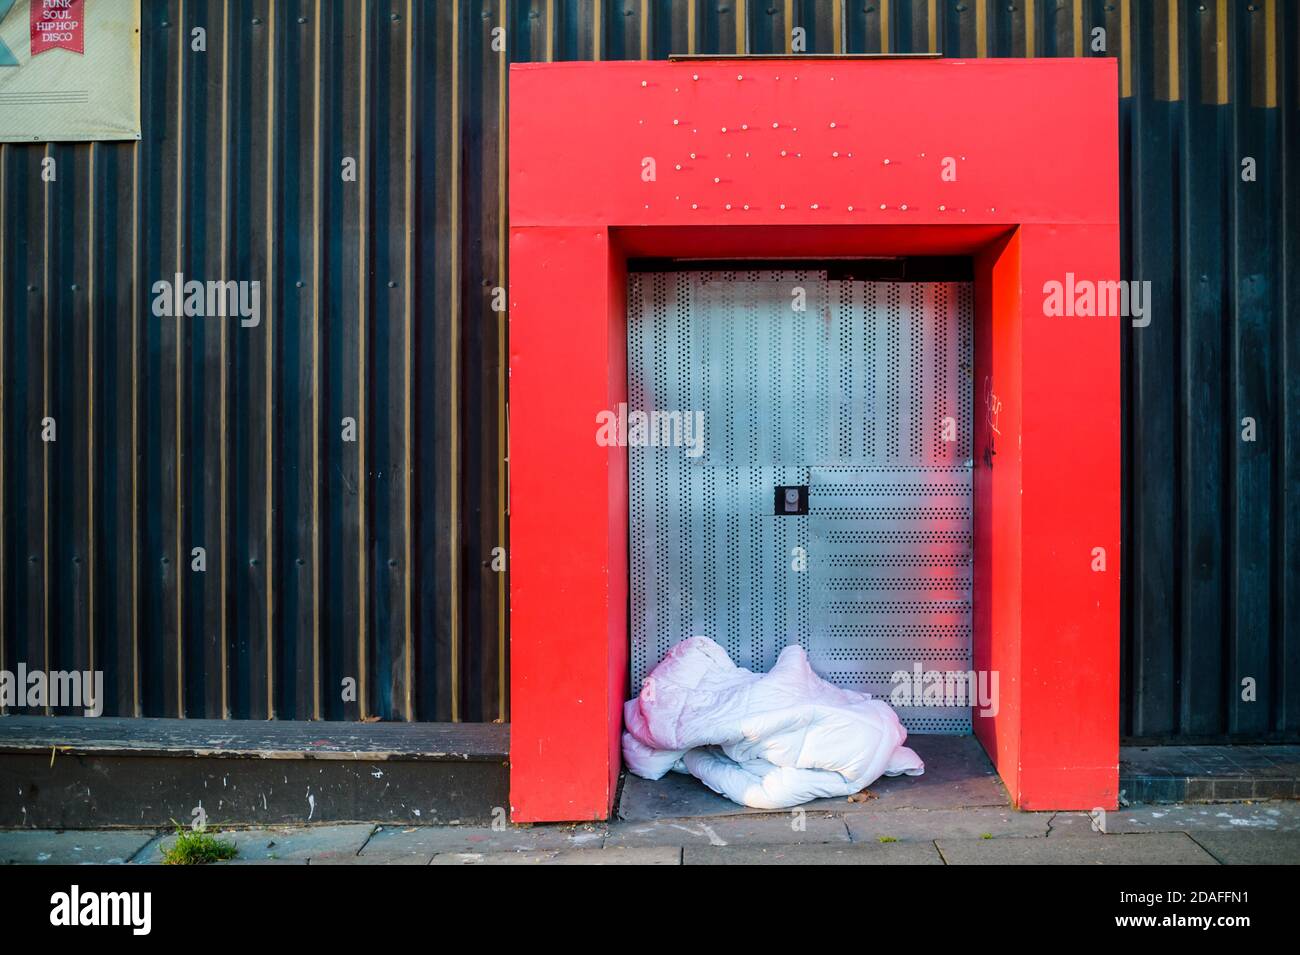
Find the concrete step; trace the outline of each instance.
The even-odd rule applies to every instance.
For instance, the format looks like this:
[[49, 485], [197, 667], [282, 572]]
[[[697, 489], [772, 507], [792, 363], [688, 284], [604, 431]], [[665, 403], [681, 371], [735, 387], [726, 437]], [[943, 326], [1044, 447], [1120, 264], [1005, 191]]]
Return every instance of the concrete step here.
[[265, 825], [337, 822], [380, 822], [392, 824], [487, 823], [507, 808], [509, 725], [495, 724], [299, 722], [0, 716], [0, 827], [73, 829], [111, 826], [164, 827], [202, 817], [211, 825]]

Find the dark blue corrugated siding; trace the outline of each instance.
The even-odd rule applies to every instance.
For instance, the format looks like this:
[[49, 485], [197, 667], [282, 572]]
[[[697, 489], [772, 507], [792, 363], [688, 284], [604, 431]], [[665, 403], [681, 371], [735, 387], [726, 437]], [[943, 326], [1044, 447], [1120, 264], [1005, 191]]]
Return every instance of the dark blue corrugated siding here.
[[[785, 52], [791, 25], [805, 28], [808, 52], [940, 52], [959, 57], [1091, 55], [1093, 28], [1106, 30], [1107, 55], [1120, 55], [1124, 273], [1152, 283], [1157, 310], [1149, 328], [1125, 330], [1123, 733], [1153, 739], [1300, 735], [1300, 315], [1297, 310], [1300, 173], [1300, 5], [1282, 0], [961, 0], [613, 0], [516, 0], [512, 2], [144, 0], [142, 69], [144, 136], [139, 144], [0, 146], [0, 340], [3, 344], [1, 663], [105, 668], [112, 714], [483, 720], [506, 717], [504, 575], [491, 571], [492, 548], [507, 544], [502, 445], [504, 334], [490, 292], [504, 281], [501, 61], [491, 47], [493, 27], [505, 26], [510, 60], [661, 58], [671, 53]], [[256, 333], [201, 320], [178, 325], [151, 317], [149, 284], [178, 270], [201, 277], [261, 278], [270, 319]], [[38, 441], [40, 417], [56, 415], [60, 441], [48, 449]], [[208, 29], [208, 53], [191, 53], [183, 40], [195, 25]], [[361, 680], [365, 701], [344, 703], [338, 688], [347, 676]], [[58, 183], [39, 185], [44, 156], [59, 159]], [[190, 571], [190, 546], [208, 548], [208, 572]], [[358, 444], [340, 440], [341, 418], [362, 422]], [[340, 179], [342, 157], [360, 160], [359, 182]], [[1258, 181], [1240, 181], [1244, 156], [1257, 160]], [[1241, 441], [1243, 417], [1257, 421], [1258, 440]], [[1257, 681], [1257, 702], [1241, 700], [1245, 678]], [[1048, 134], [1068, 145], [1069, 116]]]

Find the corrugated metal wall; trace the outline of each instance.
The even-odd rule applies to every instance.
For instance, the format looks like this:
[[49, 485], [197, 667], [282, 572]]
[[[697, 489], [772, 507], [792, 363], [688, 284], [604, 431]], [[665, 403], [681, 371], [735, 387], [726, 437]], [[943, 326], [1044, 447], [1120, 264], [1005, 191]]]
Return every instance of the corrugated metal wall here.
[[[940, 51], [951, 57], [1112, 55], [1120, 58], [1125, 276], [1152, 281], [1156, 310], [1150, 327], [1126, 330], [1124, 733], [1146, 737], [1297, 735], [1300, 730], [1300, 324], [1297, 308], [1300, 5], [1284, 0], [768, 0], [512, 0], [508, 3], [401, 0], [144, 0], [141, 143], [0, 146], [1, 521], [0, 667], [104, 668], [109, 712], [123, 715], [491, 720], [506, 717], [506, 574], [493, 569], [494, 548], [507, 547], [504, 316], [492, 310], [493, 289], [505, 284], [504, 122], [506, 60], [663, 58], [671, 53], [787, 52], [801, 26], [809, 53]], [[262, 324], [248, 329], [227, 318], [156, 319], [151, 284], [179, 272], [196, 279], [258, 279], [264, 284]], [[1069, 115], [1042, 130], [1069, 149]], [[1256, 679], [1258, 702], [1242, 702], [1240, 680]], [[57, 442], [41, 442], [43, 417], [56, 418]], [[207, 52], [191, 50], [193, 28], [206, 29]], [[1242, 417], [1256, 420], [1256, 441], [1241, 440]], [[57, 181], [41, 181], [45, 158], [57, 159]], [[344, 679], [358, 680], [357, 702], [342, 700]], [[207, 571], [192, 570], [195, 546], [206, 548]], [[1255, 160], [1256, 181], [1242, 182], [1240, 161]], [[344, 417], [357, 421], [356, 442], [343, 440]]]

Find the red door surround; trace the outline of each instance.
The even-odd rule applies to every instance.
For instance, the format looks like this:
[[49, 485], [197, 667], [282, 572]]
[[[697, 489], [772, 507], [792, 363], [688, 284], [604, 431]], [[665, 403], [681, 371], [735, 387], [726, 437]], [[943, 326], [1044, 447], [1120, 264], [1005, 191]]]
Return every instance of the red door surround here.
[[596, 414], [626, 400], [626, 260], [631, 257], [773, 258], [929, 254], [970, 254], [975, 263], [974, 667], [1000, 671], [997, 715], [975, 718], [975, 730], [1018, 806], [1027, 809], [1086, 809], [1116, 806], [1118, 767], [1120, 508], [1119, 317], [1054, 317], [1043, 312], [1048, 282], [1119, 280], [1116, 78], [1114, 60], [799, 60], [566, 63], [512, 66], [510, 95], [511, 801], [515, 821], [604, 819], [610, 812], [620, 765], [621, 705], [628, 691], [627, 450], [596, 443]]

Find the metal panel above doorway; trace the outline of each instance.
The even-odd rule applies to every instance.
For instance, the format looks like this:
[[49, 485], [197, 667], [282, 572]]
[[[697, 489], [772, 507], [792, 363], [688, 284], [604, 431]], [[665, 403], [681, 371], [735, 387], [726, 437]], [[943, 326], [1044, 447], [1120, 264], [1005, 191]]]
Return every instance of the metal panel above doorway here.
[[[804, 645], [819, 673], [836, 684], [887, 697], [890, 674], [919, 662], [928, 670], [969, 670], [971, 642], [970, 586], [971, 544], [970, 480], [972, 297], [970, 283], [829, 281], [825, 270], [755, 269], [744, 271], [635, 272], [629, 275], [629, 416], [657, 414], [653, 444], [630, 440], [632, 686], [636, 687], [671, 646], [691, 635], [706, 635], [722, 644], [739, 665], [765, 671], [789, 642]], [[966, 732], [971, 727], [968, 708], [918, 707], [899, 710], [912, 732]], [[702, 444], [687, 446], [690, 428], [671, 429], [702, 414]], [[776, 489], [795, 489], [795, 509], [782, 513]]]

